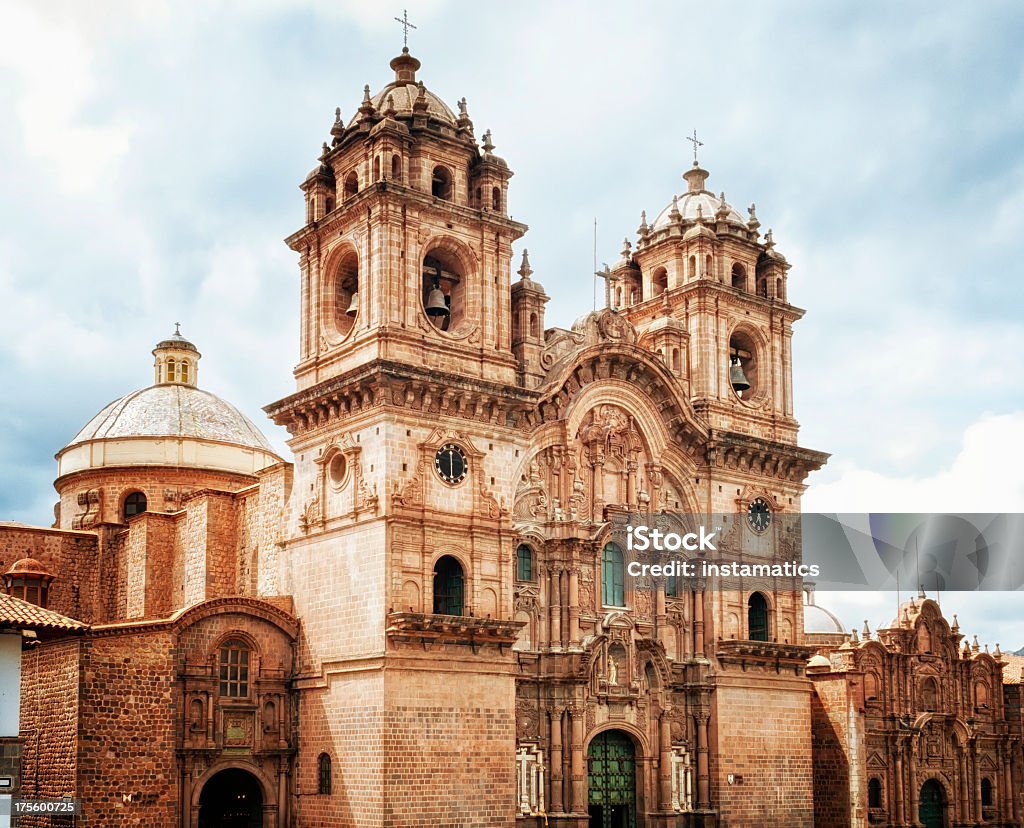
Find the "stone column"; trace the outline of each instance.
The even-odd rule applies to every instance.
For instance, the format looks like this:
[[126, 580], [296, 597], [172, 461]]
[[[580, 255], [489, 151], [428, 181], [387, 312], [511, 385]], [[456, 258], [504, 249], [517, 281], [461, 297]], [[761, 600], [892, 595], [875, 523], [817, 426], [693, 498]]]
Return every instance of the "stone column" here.
[[569, 709], [571, 722], [571, 767], [573, 812], [586, 814], [588, 809], [585, 774], [585, 767], [583, 746], [584, 736], [584, 711], [582, 707], [573, 707]]
[[563, 779], [562, 722], [562, 707], [554, 707], [550, 713], [550, 791], [548, 799], [552, 813], [560, 813], [564, 811], [562, 791]]
[[694, 615], [693, 619], [694, 633], [694, 657], [706, 657], [705, 648], [704, 621], [704, 592], [701, 584], [694, 594]]
[[960, 751], [959, 761], [960, 769], [959, 816], [961, 821], [966, 822], [970, 819], [969, 777], [967, 754], [966, 744]]
[[561, 606], [561, 620], [560, 639], [563, 650], [568, 646], [569, 638], [569, 615], [567, 609], [568, 606], [569, 580], [567, 571], [563, 570], [559, 576], [559, 602]]
[[972, 776], [974, 784], [974, 799], [975, 803], [974, 816], [976, 822], [981, 822], [982, 818], [981, 777], [979, 767], [979, 746], [976, 740], [972, 740], [971, 762], [972, 768]]
[[896, 824], [899, 826], [905, 826], [905, 810], [906, 812], [905, 802], [903, 768], [903, 746], [898, 740], [896, 745], [895, 768], [895, 812]]
[[911, 812], [908, 816], [908, 824], [917, 826], [919, 817], [919, 798], [920, 790], [917, 779], [916, 769], [916, 755], [917, 749], [912, 736], [908, 748], [908, 772], [911, 797]]
[[1012, 755], [1005, 745], [1000, 745], [1000, 753], [1003, 769], [1003, 781], [1001, 795], [999, 798], [1000, 814], [1004, 820], [1010, 820], [1014, 819], [1012, 776]]
[[560, 593], [559, 582], [559, 571], [552, 567], [549, 571], [549, 610], [550, 614], [549, 631], [549, 647], [554, 650], [558, 647], [561, 631]]
[[576, 643], [579, 638], [579, 615], [580, 611], [579, 602], [579, 588], [580, 570], [574, 567], [569, 573], [568, 616], [569, 621], [568, 638], [570, 645]]
[[697, 810], [709, 810], [710, 798], [709, 792], [710, 784], [708, 756], [708, 714], [704, 712], [699, 712], [696, 717], [697, 721]]
[[638, 464], [634, 458], [627, 461], [627, 470], [626, 499], [627, 505], [630, 510], [635, 510], [637, 506], [637, 474]]
[[671, 756], [671, 730], [670, 711], [666, 710], [662, 712], [660, 719], [659, 736], [659, 810], [668, 811], [672, 809], [672, 779]]

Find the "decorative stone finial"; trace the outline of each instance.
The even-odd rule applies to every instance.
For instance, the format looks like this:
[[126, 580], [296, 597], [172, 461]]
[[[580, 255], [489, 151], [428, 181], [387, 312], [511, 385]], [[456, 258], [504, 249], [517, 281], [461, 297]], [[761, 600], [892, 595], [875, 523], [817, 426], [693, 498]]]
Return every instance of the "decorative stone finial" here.
[[860, 643], [858, 635], [856, 628], [852, 628], [851, 635], [851, 644], [858, 644]]
[[698, 204], [696, 214], [696, 221], [699, 225], [704, 223], [704, 217], [703, 212], [702, 205]]
[[396, 106], [395, 108], [393, 93], [389, 93], [386, 99], [385, 108], [383, 113], [385, 117], [394, 117], [397, 113]]
[[624, 244], [621, 255], [624, 260], [629, 261], [631, 257], [631, 253], [632, 249], [631, 244], [627, 236], [624, 240]]
[[460, 117], [468, 117], [468, 113], [467, 108], [468, 107], [466, 98], [463, 97], [459, 100], [458, 105]]
[[753, 232], [756, 231], [760, 224], [756, 214], [756, 204], [752, 203], [748, 209], [749, 218], [747, 224], [748, 229]]
[[959, 633], [959, 626], [957, 614], [953, 613], [953, 623], [951, 627], [951, 631], [955, 633]]
[[678, 197], [673, 194], [672, 204], [669, 216], [671, 221], [676, 222], [681, 221], [682, 216], [678, 208]]
[[[774, 247], [773, 233], [772, 229], [769, 228], [765, 235], [765, 244], [766, 248], [770, 249]], [[913, 600], [911, 597], [911, 602], [913, 605]]]
[[977, 653], [980, 651], [980, 646], [978, 640], [977, 635], [974, 635], [973, 637], [971, 649], [972, 649], [972, 652]]
[[484, 139], [482, 147], [486, 155], [490, 155], [495, 147], [492, 141], [492, 134], [490, 129], [487, 129], [484, 134]]
[[330, 149], [327, 142], [322, 142], [322, 151], [321, 155], [318, 160], [324, 161], [329, 153]]
[[868, 619], [865, 619], [862, 634], [864, 640], [866, 641], [871, 639], [871, 634], [868, 623]]
[[642, 209], [641, 218], [641, 223], [637, 232], [642, 238], [648, 235], [650, 231], [646, 218], [646, 211]]
[[998, 641], [995, 646], [995, 651], [994, 649], [993, 655], [996, 660], [1001, 660], [1002, 654]]
[[533, 271], [530, 265], [528, 257], [528, 250], [524, 248], [521, 265], [518, 272], [523, 281], [530, 281], [530, 276], [532, 275]]

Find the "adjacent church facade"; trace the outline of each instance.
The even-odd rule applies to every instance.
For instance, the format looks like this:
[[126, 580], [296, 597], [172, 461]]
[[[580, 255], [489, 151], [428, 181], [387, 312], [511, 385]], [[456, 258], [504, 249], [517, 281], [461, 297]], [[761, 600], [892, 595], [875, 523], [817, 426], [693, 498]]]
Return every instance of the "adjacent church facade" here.
[[[876, 638], [851, 640], [788, 579], [724, 589], [626, 576], [631, 556], [621, 527], [631, 518], [684, 529], [687, 514], [742, 514], [735, 528], [759, 562], [791, 559], [795, 548], [775, 516], [798, 512], [805, 479], [827, 456], [799, 446], [793, 407], [791, 338], [803, 311], [789, 302], [786, 261], [750, 206], [745, 216], [707, 188], [709, 173], [693, 161], [682, 192], [639, 230], [606, 275], [608, 304], [565, 329], [545, 327], [546, 294], [525, 253], [513, 264], [513, 246], [528, 230], [507, 213], [511, 171], [487, 131], [479, 141], [464, 99], [453, 110], [418, 79], [420, 64], [406, 49], [390, 63], [395, 79], [363, 100], [347, 123], [338, 111], [317, 165], [302, 184], [306, 222], [286, 240], [298, 257], [299, 339], [295, 392], [264, 409], [289, 435], [290, 461], [282, 459], [248, 418], [199, 385], [200, 350], [179, 331], [155, 347], [153, 384], [107, 405], [57, 456], [59, 507], [53, 528], [0, 524], [0, 556], [9, 593], [82, 622], [75, 634], [27, 643], [22, 665], [21, 796], [82, 799], [77, 825], [303, 827], [572, 826], [1019, 826], [1023, 817], [1020, 701], [1003, 672], [1013, 660], [966, 647], [930, 601], [910, 607]], [[40, 816], [22, 825], [63, 824]]]

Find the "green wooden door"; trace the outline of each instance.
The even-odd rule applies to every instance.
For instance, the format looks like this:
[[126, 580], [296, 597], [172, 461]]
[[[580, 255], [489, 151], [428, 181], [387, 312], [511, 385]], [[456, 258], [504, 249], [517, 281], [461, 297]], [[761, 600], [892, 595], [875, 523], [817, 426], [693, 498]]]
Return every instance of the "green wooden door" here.
[[630, 738], [620, 731], [606, 731], [593, 738], [588, 751], [588, 799], [591, 828], [636, 828], [636, 790], [634, 746]]
[[919, 821], [926, 828], [944, 828], [943, 801], [942, 787], [935, 779], [927, 781], [922, 787], [919, 802]]

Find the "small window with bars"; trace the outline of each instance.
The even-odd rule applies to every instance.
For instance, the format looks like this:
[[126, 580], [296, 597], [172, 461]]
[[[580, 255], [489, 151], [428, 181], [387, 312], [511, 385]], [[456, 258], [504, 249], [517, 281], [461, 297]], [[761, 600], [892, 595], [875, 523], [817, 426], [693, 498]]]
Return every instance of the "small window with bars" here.
[[332, 761], [330, 756], [326, 753], [322, 753], [319, 757], [318, 780], [318, 793], [321, 795], [330, 795], [332, 786]]
[[220, 696], [225, 697], [247, 697], [249, 693], [249, 685], [250, 649], [246, 643], [237, 639], [232, 639], [225, 642], [220, 648]]

